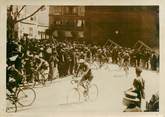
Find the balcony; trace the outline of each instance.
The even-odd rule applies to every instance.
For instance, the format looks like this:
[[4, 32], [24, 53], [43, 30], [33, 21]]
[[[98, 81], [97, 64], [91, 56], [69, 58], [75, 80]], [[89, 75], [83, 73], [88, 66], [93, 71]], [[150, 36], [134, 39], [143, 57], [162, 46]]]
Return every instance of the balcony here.
[[64, 25], [65, 24], [61, 25], [52, 24], [54, 25], [50, 25], [51, 30], [52, 29], [61, 30], [66, 30], [64, 29], [69, 30], [80, 30], [80, 31], [85, 29], [85, 26], [79, 27], [78, 27], [75, 25], [67, 25], [66, 24]]

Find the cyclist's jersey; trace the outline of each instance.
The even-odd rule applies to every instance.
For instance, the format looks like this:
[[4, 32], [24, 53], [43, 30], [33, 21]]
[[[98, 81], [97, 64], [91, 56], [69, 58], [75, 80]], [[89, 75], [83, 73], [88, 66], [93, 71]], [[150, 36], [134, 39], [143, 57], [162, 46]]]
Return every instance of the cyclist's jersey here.
[[41, 71], [45, 71], [46, 72], [47, 71], [48, 73], [49, 69], [49, 65], [47, 61], [41, 58], [40, 59], [40, 66], [38, 66], [38, 70]]
[[79, 81], [81, 82], [86, 80], [91, 81], [93, 78], [92, 71], [88, 63], [85, 63], [81, 66], [79, 67], [83, 67], [84, 72], [87, 72], [81, 77], [83, 78]]
[[39, 65], [41, 61], [40, 61], [39, 57], [33, 57], [32, 60], [32, 67], [33, 69], [37, 69], [37, 68]]
[[7, 67], [7, 76], [6, 83], [8, 83], [15, 82], [15, 86], [18, 87], [19, 85], [20, 83], [21, 85], [22, 80], [22, 76], [17, 69], [12, 66], [8, 66], [10, 67]]

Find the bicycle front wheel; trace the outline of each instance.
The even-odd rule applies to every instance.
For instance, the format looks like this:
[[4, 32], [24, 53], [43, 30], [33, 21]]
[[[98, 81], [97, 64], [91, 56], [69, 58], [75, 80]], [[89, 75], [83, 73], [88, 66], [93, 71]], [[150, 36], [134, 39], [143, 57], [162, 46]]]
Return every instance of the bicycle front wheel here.
[[17, 112], [17, 106], [15, 102], [11, 99], [7, 98], [6, 101], [6, 112], [9, 113]]
[[88, 93], [88, 97], [90, 101], [95, 101], [97, 99], [98, 95], [98, 88], [96, 84], [92, 84], [89, 86]]
[[27, 87], [29, 88], [24, 87], [20, 89], [17, 94], [18, 99], [18, 103], [22, 106], [31, 106], [34, 102], [36, 98], [36, 94], [34, 90], [34, 89]]
[[45, 86], [47, 85], [45, 84], [52, 84], [52, 80], [54, 79], [48, 79], [49, 74], [47, 73], [43, 73], [41, 74], [42, 80], [42, 85]]
[[67, 103], [69, 104], [73, 103], [71, 104], [75, 103], [79, 103], [80, 101], [80, 94], [77, 88], [73, 88], [73, 90], [71, 91], [67, 97]]

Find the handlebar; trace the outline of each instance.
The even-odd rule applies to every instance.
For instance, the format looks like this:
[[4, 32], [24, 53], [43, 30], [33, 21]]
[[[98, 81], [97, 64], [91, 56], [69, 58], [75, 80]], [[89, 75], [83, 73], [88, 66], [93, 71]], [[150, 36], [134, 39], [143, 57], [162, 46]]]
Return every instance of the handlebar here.
[[71, 79], [71, 84], [79, 83], [78, 82], [78, 80], [74, 80], [76, 79], [72, 80]]

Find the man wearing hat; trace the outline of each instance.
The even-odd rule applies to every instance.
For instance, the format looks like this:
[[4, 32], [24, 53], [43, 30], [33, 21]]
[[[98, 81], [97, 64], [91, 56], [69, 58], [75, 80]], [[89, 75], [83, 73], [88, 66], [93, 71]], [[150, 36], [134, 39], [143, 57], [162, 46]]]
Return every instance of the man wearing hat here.
[[123, 111], [126, 112], [142, 112], [141, 107], [141, 99], [144, 98], [142, 99], [146, 98], [144, 96], [144, 81], [142, 77], [141, 76], [142, 69], [138, 67], [136, 69], [135, 67], [136, 76], [138, 76], [134, 79], [133, 83], [133, 87], [124, 92], [125, 94], [124, 98], [123, 99], [123, 103], [127, 108]]
[[137, 97], [140, 101], [139, 105], [137, 106], [141, 107], [141, 101], [142, 97], [144, 100], [145, 96], [144, 90], [145, 86], [145, 82], [143, 78], [141, 77], [142, 69], [138, 67], [137, 66], [135, 70], [136, 74], [136, 77], [133, 82], [134, 92], [138, 93], [137, 94]]

